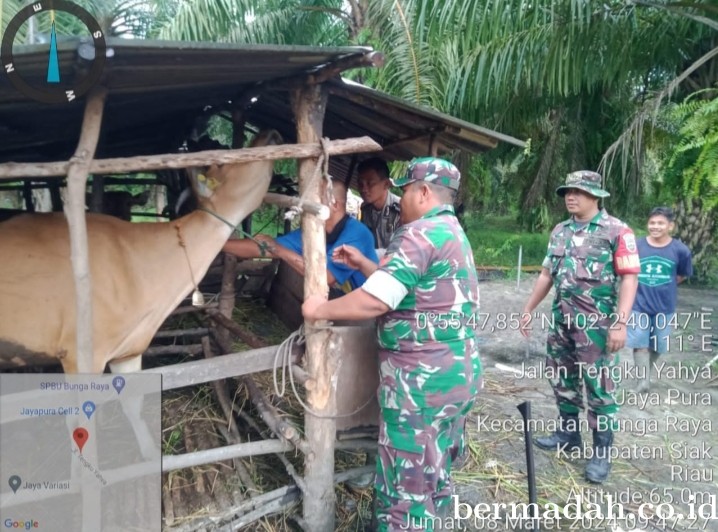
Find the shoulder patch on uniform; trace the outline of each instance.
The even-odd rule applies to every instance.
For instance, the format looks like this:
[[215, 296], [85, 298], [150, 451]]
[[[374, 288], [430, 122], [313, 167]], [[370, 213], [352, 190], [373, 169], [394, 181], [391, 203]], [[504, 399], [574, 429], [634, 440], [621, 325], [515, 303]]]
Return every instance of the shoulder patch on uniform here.
[[636, 252], [637, 248], [635, 237], [633, 233], [627, 233], [622, 236], [623, 240], [627, 250], [632, 253]]

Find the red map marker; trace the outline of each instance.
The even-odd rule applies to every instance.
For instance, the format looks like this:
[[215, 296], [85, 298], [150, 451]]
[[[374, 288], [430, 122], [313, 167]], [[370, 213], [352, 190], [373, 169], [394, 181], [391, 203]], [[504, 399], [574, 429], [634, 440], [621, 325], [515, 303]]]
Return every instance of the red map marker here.
[[89, 437], [88, 431], [84, 428], [78, 428], [73, 431], [73, 438], [79, 449], [81, 454], [83, 448]]

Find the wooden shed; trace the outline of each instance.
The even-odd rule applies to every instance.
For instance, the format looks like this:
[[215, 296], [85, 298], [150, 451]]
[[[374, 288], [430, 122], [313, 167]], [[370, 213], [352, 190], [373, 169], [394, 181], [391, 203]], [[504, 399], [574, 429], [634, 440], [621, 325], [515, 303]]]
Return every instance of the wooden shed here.
[[[308, 202], [319, 202], [318, 186], [307, 190], [319, 158], [328, 154], [331, 174], [350, 181], [362, 152], [374, 151], [390, 162], [434, 153], [449, 156], [460, 150], [476, 153], [492, 149], [502, 141], [522, 148], [523, 141], [409, 103], [340, 77], [348, 69], [382, 66], [382, 54], [365, 47], [258, 46], [108, 39], [106, 64], [99, 85], [89, 93], [68, 103], [48, 104], [30, 100], [11, 85], [6, 77], [0, 77], [0, 181], [23, 182], [16, 186], [28, 191], [34, 186], [58, 187], [66, 181], [71, 202], [66, 209], [74, 245], [83, 240], [84, 202], [88, 174], [101, 175], [142, 171], [154, 172], [213, 163], [217, 152], [180, 153], [209, 117], [219, 115], [234, 126], [234, 146], [240, 147], [246, 129], [277, 129], [288, 144], [298, 145], [270, 158], [299, 158], [299, 185]], [[303, 498], [304, 524], [308, 530], [325, 531], [334, 530], [334, 516], [324, 511], [334, 500], [333, 456], [336, 428], [336, 408], [333, 357], [324, 351], [329, 344], [326, 330], [307, 335], [305, 377], [314, 384], [307, 388], [307, 403], [325, 417], [306, 416], [303, 438], [282, 425], [273, 427], [280, 441], [304, 452], [305, 471], [296, 481]], [[267, 364], [252, 365], [259, 353], [242, 358], [227, 356], [225, 362], [210, 360], [188, 363], [182, 371], [163, 370], [170, 388], [248, 373]], [[310, 265], [324, 262], [323, 222], [315, 216], [303, 216], [304, 249]], [[29, 80], [41, 80], [47, 67], [43, 48], [33, 45], [15, 49], [15, 62]], [[58, 45], [60, 65], [80, 78], [87, 69], [87, 43], [72, 39]], [[304, 294], [327, 293], [324, 269], [309, 267], [304, 280]], [[321, 139], [365, 139], [340, 149], [321, 144]], [[88, 300], [89, 286], [77, 283], [78, 309]], [[92, 338], [78, 344], [78, 354], [92, 355]], [[73, 254], [80, 270], [87, 267], [87, 255]], [[78, 339], [90, 328], [78, 323]], [[244, 157], [234, 149], [229, 157]]]

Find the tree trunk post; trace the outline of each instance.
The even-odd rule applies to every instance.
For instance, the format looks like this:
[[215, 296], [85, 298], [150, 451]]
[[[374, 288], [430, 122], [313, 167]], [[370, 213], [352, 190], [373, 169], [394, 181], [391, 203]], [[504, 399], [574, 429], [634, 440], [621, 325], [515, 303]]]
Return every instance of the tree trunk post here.
[[103, 211], [105, 187], [105, 175], [94, 175], [91, 188], [92, 192], [91, 195], [91, 199], [88, 206], [90, 212], [98, 213], [102, 213]]
[[[335, 528], [335, 496], [333, 483], [334, 467], [334, 442], [336, 434], [336, 421], [332, 416], [336, 415], [335, 378], [336, 362], [327, 349], [330, 335], [328, 330], [313, 330], [308, 325], [306, 337], [306, 368], [310, 378], [315, 380], [316, 386], [307, 391], [307, 402], [311, 409], [322, 418], [305, 411], [305, 432], [310, 451], [305, 457], [305, 467], [304, 472], [307, 490], [303, 499], [303, 518], [309, 532], [333, 532]], [[305, 213], [302, 217], [302, 234], [303, 256], [305, 261], [304, 298], [317, 293], [325, 297], [328, 293], [326, 266], [326, 239], [324, 222], [316, 216]], [[321, 84], [297, 89], [292, 93], [292, 105], [297, 125], [297, 142], [302, 143], [317, 143], [321, 140], [327, 93]], [[322, 179], [312, 179], [319, 161], [315, 159], [302, 159], [299, 164], [300, 194], [310, 201], [322, 202], [320, 192]]]
[[76, 329], [77, 371], [81, 373], [92, 373], [95, 369], [100, 373], [103, 368], [93, 368], [93, 336], [92, 289], [88, 253], [87, 231], [85, 213], [86, 184], [90, 165], [95, 153], [101, 128], [104, 104], [107, 93], [106, 89], [101, 88], [93, 91], [88, 97], [86, 104], [78, 147], [69, 165], [67, 177], [67, 202], [65, 212], [69, 228], [72, 267], [75, 281], [76, 305], [77, 312]]

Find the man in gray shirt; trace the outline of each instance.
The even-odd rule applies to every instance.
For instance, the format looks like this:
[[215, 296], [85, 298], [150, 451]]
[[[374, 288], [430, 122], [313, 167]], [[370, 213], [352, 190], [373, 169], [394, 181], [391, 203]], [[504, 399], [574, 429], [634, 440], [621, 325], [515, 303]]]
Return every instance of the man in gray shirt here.
[[389, 177], [389, 169], [387, 163], [382, 159], [375, 157], [362, 161], [358, 166], [358, 177], [359, 189], [363, 202], [361, 209], [361, 220], [371, 231], [375, 239], [375, 247], [382, 250], [386, 248], [395, 230], [401, 225], [400, 214], [399, 197], [390, 192], [391, 183]]

